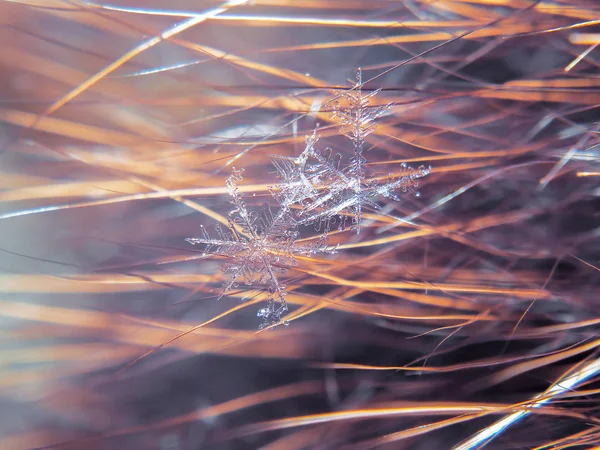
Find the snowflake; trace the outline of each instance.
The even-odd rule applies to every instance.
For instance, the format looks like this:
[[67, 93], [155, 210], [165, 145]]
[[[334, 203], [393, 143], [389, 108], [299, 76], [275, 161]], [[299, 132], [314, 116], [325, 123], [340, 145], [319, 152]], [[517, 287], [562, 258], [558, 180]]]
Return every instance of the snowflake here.
[[261, 309], [257, 315], [263, 319], [262, 328], [282, 323], [281, 316], [288, 308], [285, 298], [287, 286], [279, 280], [287, 272], [288, 268], [297, 265], [296, 255], [309, 256], [319, 253], [335, 253], [335, 248], [327, 246], [327, 229], [312, 243], [299, 243], [298, 225], [288, 208], [282, 207], [274, 215], [269, 204], [265, 203], [259, 212], [250, 211], [237, 189], [237, 185], [242, 179], [242, 170], [233, 169], [233, 173], [227, 180], [226, 184], [234, 209], [228, 214], [228, 225], [226, 229], [219, 225], [216, 226], [216, 238], [211, 238], [206, 229], [202, 226], [202, 236], [198, 238], [189, 238], [185, 240], [194, 245], [204, 245], [207, 252], [226, 257], [228, 261], [221, 267], [226, 276], [220, 298], [239, 286], [241, 279], [249, 286], [258, 284], [268, 286], [268, 299], [266, 307]]
[[390, 109], [391, 104], [375, 107], [370, 106], [370, 99], [379, 93], [380, 89], [364, 95], [361, 71], [359, 70], [353, 87], [346, 91], [338, 91], [338, 97], [344, 99], [348, 107], [342, 108], [339, 101], [334, 104], [332, 118], [340, 120], [340, 133], [349, 139], [353, 145], [353, 155], [346, 166], [341, 164], [342, 156], [328, 148], [320, 151], [317, 147], [319, 136], [316, 128], [311, 136], [307, 136], [304, 151], [296, 158], [276, 156], [272, 159], [281, 182], [271, 190], [274, 196], [283, 208], [289, 209], [296, 206], [298, 223], [304, 225], [314, 223], [318, 225], [325, 223], [327, 228], [335, 221], [339, 219], [339, 228], [344, 230], [348, 216], [352, 217], [352, 228], [360, 233], [363, 211], [365, 207], [380, 209], [377, 199], [381, 197], [399, 200], [395, 193], [397, 191], [419, 193], [414, 190], [418, 185], [418, 179], [428, 175], [431, 169], [424, 166], [413, 168], [403, 164], [401, 173], [388, 175], [387, 180], [383, 183], [369, 170], [365, 167], [366, 160], [363, 155], [363, 149], [366, 137], [375, 131], [376, 120]]

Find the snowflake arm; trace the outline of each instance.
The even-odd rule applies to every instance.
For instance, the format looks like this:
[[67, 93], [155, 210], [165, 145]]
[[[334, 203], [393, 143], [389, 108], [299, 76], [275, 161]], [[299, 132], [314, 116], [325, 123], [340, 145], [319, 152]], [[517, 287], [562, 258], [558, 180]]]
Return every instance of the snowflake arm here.
[[272, 156], [272, 162], [278, 173], [281, 182], [271, 190], [274, 197], [283, 208], [288, 208], [292, 205], [302, 203], [318, 195], [317, 190], [307, 175], [307, 171], [306, 167], [308, 159], [314, 155], [315, 150], [315, 146], [319, 139], [316, 128], [311, 135], [306, 136], [305, 141], [305, 148], [301, 154], [297, 157]]
[[358, 69], [356, 75], [356, 80], [352, 88], [346, 91], [337, 91], [338, 96], [344, 98], [348, 104], [347, 108], [342, 108], [339, 102], [335, 102], [332, 117], [340, 120], [340, 133], [352, 141], [354, 153], [347, 168], [346, 172], [354, 181], [350, 187], [354, 194], [354, 199], [345, 199], [343, 203], [351, 207], [353, 218], [353, 225], [358, 235], [360, 231], [364, 204], [369, 195], [362, 191], [367, 187], [365, 182], [367, 174], [364, 165], [366, 161], [363, 155], [363, 148], [366, 137], [375, 131], [377, 119], [383, 115], [391, 108], [391, 104], [377, 107], [370, 106], [370, 100], [379, 93], [381, 89], [376, 90], [367, 95], [363, 93], [362, 71]]
[[399, 175], [389, 175], [387, 183], [375, 186], [373, 190], [373, 196], [377, 195], [396, 200], [400, 200], [394, 193], [394, 191], [399, 190], [402, 192], [411, 192], [418, 197], [420, 193], [414, 189], [418, 187], [419, 182], [418, 180], [428, 175], [431, 171], [431, 167], [420, 166], [416, 169], [407, 165], [406, 163], [402, 163], [403, 172]]

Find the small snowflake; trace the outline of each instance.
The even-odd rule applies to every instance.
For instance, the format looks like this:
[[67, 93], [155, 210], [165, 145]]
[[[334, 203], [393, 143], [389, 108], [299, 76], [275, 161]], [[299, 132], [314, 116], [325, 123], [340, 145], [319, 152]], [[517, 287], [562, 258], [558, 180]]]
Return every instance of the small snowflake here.
[[339, 220], [338, 228], [345, 229], [348, 216], [352, 217], [352, 227], [360, 234], [363, 212], [364, 208], [379, 209], [378, 198], [382, 197], [398, 200], [395, 191], [412, 192], [419, 196], [415, 189], [418, 184], [418, 179], [430, 174], [430, 169], [422, 165], [416, 169], [403, 164], [401, 173], [389, 175], [386, 182], [380, 182], [371, 171], [365, 167], [366, 160], [363, 155], [363, 148], [366, 137], [375, 131], [377, 119], [390, 110], [391, 104], [373, 107], [369, 101], [379, 93], [381, 88], [368, 94], [363, 93], [362, 73], [359, 69], [351, 90], [337, 91], [337, 97], [345, 101], [346, 106], [342, 107], [339, 101], [334, 102], [332, 117], [340, 121], [340, 133], [352, 141], [353, 155], [346, 165], [341, 164], [342, 156], [328, 148], [321, 150], [316, 147], [320, 137], [316, 128], [312, 135], [306, 137], [305, 150], [297, 157], [274, 157], [273, 162], [281, 182], [271, 190], [274, 196], [283, 208], [289, 209], [295, 206], [297, 210], [296, 217], [300, 224], [325, 224], [327, 229], [334, 221]]
[[228, 258], [222, 269], [226, 276], [220, 298], [239, 286], [241, 279], [247, 286], [259, 284], [268, 286], [268, 299], [266, 308], [261, 309], [258, 315], [263, 318], [264, 322], [261, 328], [281, 323], [281, 316], [288, 308], [285, 298], [287, 286], [278, 279], [287, 272], [288, 268], [297, 265], [296, 255], [310, 256], [316, 253], [334, 253], [335, 249], [326, 244], [327, 235], [326, 231], [313, 243], [298, 243], [299, 234], [296, 222], [287, 208], [282, 208], [274, 215], [269, 204], [265, 203], [259, 212], [249, 210], [237, 188], [237, 183], [241, 181], [243, 170], [235, 170], [225, 183], [234, 208], [229, 214], [227, 230], [218, 224], [216, 228], [216, 238], [212, 238], [202, 226], [202, 236], [198, 238], [189, 238], [185, 240], [194, 245], [205, 245], [205, 251]]
[[377, 200], [382, 197], [399, 200], [396, 192], [411, 192], [418, 196], [417, 188], [419, 179], [429, 175], [431, 168], [423, 166], [415, 168], [402, 164], [400, 173], [390, 174], [384, 182], [378, 180], [372, 172], [363, 166], [359, 170], [352, 159], [348, 165], [341, 165], [341, 155], [328, 148], [321, 150], [315, 147], [319, 137], [316, 129], [313, 134], [307, 137], [307, 144], [302, 154], [296, 158], [278, 158], [274, 160], [281, 182], [272, 189], [273, 194], [283, 208], [290, 209], [296, 205], [296, 221], [302, 225], [315, 224], [320, 225], [324, 222], [327, 229], [337, 220], [339, 229], [345, 229], [348, 216], [352, 217], [352, 226], [359, 234], [363, 209], [369, 207], [376, 210], [380, 208]]

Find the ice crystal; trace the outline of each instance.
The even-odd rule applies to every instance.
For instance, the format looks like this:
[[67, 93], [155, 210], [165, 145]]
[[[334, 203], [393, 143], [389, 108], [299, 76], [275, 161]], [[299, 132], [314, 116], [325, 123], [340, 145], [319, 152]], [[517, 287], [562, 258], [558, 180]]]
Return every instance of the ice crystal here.
[[297, 207], [297, 219], [300, 224], [324, 223], [328, 226], [337, 219], [339, 228], [344, 229], [349, 215], [352, 219], [352, 228], [360, 233], [364, 207], [379, 209], [378, 199], [382, 197], [398, 200], [395, 191], [415, 192], [419, 179], [429, 174], [430, 168], [423, 166], [412, 168], [403, 163], [401, 173], [389, 176], [382, 182], [373, 172], [365, 167], [366, 160], [363, 154], [363, 149], [366, 137], [375, 131], [376, 120], [390, 109], [390, 104], [375, 107], [370, 105], [370, 99], [379, 94], [380, 88], [368, 94], [364, 94], [361, 71], [359, 70], [352, 88], [346, 91], [337, 91], [337, 97], [344, 100], [345, 106], [336, 100], [331, 117], [340, 121], [340, 133], [352, 141], [353, 155], [346, 165], [341, 164], [342, 156], [328, 148], [321, 150], [317, 148], [319, 137], [317, 129], [307, 138], [304, 151], [297, 157], [274, 157], [273, 162], [281, 182], [273, 190], [273, 194], [283, 208]]
[[[306, 137], [304, 151], [297, 157], [273, 156], [272, 161], [279, 178], [278, 184], [269, 190], [279, 205], [275, 214], [267, 202], [259, 211], [249, 210], [236, 185], [242, 180], [242, 170], [234, 170], [226, 184], [233, 208], [227, 218], [227, 226], [216, 225], [216, 236], [212, 238], [203, 227], [201, 237], [186, 239], [190, 244], [205, 246], [205, 251], [225, 257], [226, 261], [222, 268], [225, 275], [221, 297], [229, 293], [243, 282], [248, 286], [257, 285], [266, 286], [268, 294], [267, 305], [256, 314], [264, 320], [261, 328], [282, 323], [282, 315], [287, 311], [286, 286], [281, 280], [289, 268], [296, 265], [298, 255], [310, 256], [316, 253], [332, 253], [336, 250], [327, 245], [327, 234], [333, 224], [344, 230], [350, 217], [351, 227], [360, 233], [364, 208], [380, 209], [378, 201], [382, 198], [398, 200], [397, 191], [415, 193], [419, 179], [431, 173], [428, 167], [413, 168], [403, 164], [400, 173], [378, 176], [367, 167], [363, 151], [366, 138], [375, 131], [376, 121], [390, 109], [391, 105], [374, 106], [369, 103], [381, 90], [364, 94], [362, 76], [359, 70], [351, 88], [337, 93], [331, 117], [339, 123], [340, 133], [352, 143], [352, 156], [345, 164], [341, 155], [329, 148], [319, 148], [318, 127]], [[313, 225], [320, 234], [311, 244], [299, 239], [299, 226]]]
[[226, 257], [228, 261], [221, 267], [226, 276], [220, 298], [239, 286], [241, 280], [248, 286], [257, 284], [267, 286], [268, 298], [267, 305], [257, 313], [263, 320], [262, 328], [282, 323], [281, 316], [288, 308], [285, 298], [286, 286], [280, 279], [287, 271], [289, 267], [297, 265], [296, 255], [310, 256], [316, 253], [334, 253], [335, 249], [327, 245], [327, 230], [314, 242], [300, 243], [297, 223], [288, 208], [282, 207], [274, 214], [269, 204], [265, 203], [260, 211], [251, 211], [238, 191], [237, 185], [242, 179], [243, 169], [234, 171], [225, 184], [234, 207], [228, 216], [228, 225], [225, 230], [221, 225], [216, 225], [216, 236], [212, 238], [203, 226], [201, 237], [185, 239], [193, 245], [204, 245], [207, 252]]

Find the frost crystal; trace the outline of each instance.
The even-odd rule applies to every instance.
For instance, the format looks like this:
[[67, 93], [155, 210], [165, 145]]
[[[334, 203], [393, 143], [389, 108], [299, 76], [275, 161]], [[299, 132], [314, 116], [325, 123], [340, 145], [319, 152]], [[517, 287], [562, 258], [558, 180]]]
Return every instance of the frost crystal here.
[[[226, 227], [216, 226], [216, 237], [211, 237], [203, 227], [201, 237], [185, 239], [191, 244], [204, 246], [206, 251], [227, 258], [222, 268], [225, 276], [221, 298], [241, 284], [266, 286], [268, 294], [267, 305], [256, 314], [264, 320], [261, 328], [282, 323], [281, 317], [287, 310], [285, 284], [280, 280], [290, 267], [297, 265], [296, 256], [310, 256], [317, 253], [334, 253], [336, 249], [327, 246], [327, 233], [336, 221], [339, 229], [345, 229], [348, 216], [352, 222], [351, 227], [360, 233], [364, 208], [379, 209], [378, 199], [385, 198], [398, 200], [397, 191], [419, 194], [415, 190], [419, 179], [429, 174], [431, 169], [423, 166], [412, 168], [403, 163], [400, 173], [378, 176], [367, 168], [363, 150], [366, 138], [375, 131], [376, 121], [390, 109], [391, 105], [372, 106], [369, 101], [379, 93], [380, 89], [367, 94], [363, 92], [362, 74], [359, 68], [355, 82], [350, 89], [338, 92], [331, 116], [340, 123], [340, 133], [352, 142], [353, 155], [346, 164], [342, 162], [342, 156], [328, 148], [318, 149], [319, 138], [318, 127], [306, 138], [304, 151], [297, 157], [273, 156], [272, 161], [278, 173], [279, 183], [269, 190], [280, 206], [275, 214], [267, 202], [259, 211], [250, 210], [237, 189], [243, 170], [234, 170], [225, 183], [234, 208], [228, 215]], [[311, 244], [299, 239], [299, 226], [313, 225], [320, 234]]]
[[247, 286], [258, 284], [268, 286], [268, 299], [267, 306], [258, 312], [258, 316], [263, 318], [262, 328], [282, 323], [281, 316], [288, 308], [285, 298], [287, 286], [278, 279], [287, 272], [289, 267], [297, 265], [296, 255], [310, 256], [316, 253], [334, 253], [335, 249], [326, 245], [327, 230], [313, 243], [299, 243], [298, 226], [287, 207], [283, 207], [274, 215], [269, 204], [265, 203], [259, 212], [250, 211], [238, 191], [237, 185], [242, 179], [242, 170], [233, 169], [233, 173], [227, 180], [226, 184], [234, 209], [229, 213], [227, 230], [217, 224], [215, 238], [211, 238], [207, 231], [202, 226], [202, 236], [198, 238], [189, 238], [185, 240], [194, 245], [205, 245], [205, 251], [228, 258], [222, 269], [226, 276], [220, 298], [239, 286], [241, 279]]
[[316, 147], [319, 137], [316, 128], [311, 136], [307, 136], [305, 150], [296, 158], [278, 156], [272, 159], [281, 183], [272, 190], [273, 194], [283, 208], [299, 207], [296, 218], [300, 224], [325, 223], [327, 227], [339, 217], [339, 229], [345, 229], [347, 217], [352, 217], [352, 227], [360, 234], [364, 206], [379, 210], [377, 199], [383, 197], [398, 200], [395, 192], [399, 190], [403, 192], [411, 191], [418, 195], [415, 189], [418, 184], [417, 180], [429, 174], [431, 169], [420, 165], [417, 169], [402, 164], [402, 173], [388, 176], [386, 181], [382, 182], [369, 170], [365, 166], [366, 160], [363, 155], [363, 148], [366, 137], [375, 131], [375, 121], [389, 110], [391, 105], [374, 107], [370, 105], [370, 99], [377, 95], [381, 88], [365, 95], [362, 89], [363, 85], [361, 71], [358, 70], [356, 80], [351, 89], [337, 92], [339, 98], [344, 99], [346, 106], [342, 107], [339, 101], [334, 104], [332, 117], [340, 121], [340, 133], [349, 139], [353, 145], [353, 156], [345, 166], [341, 165], [342, 156], [328, 148], [320, 150]]

